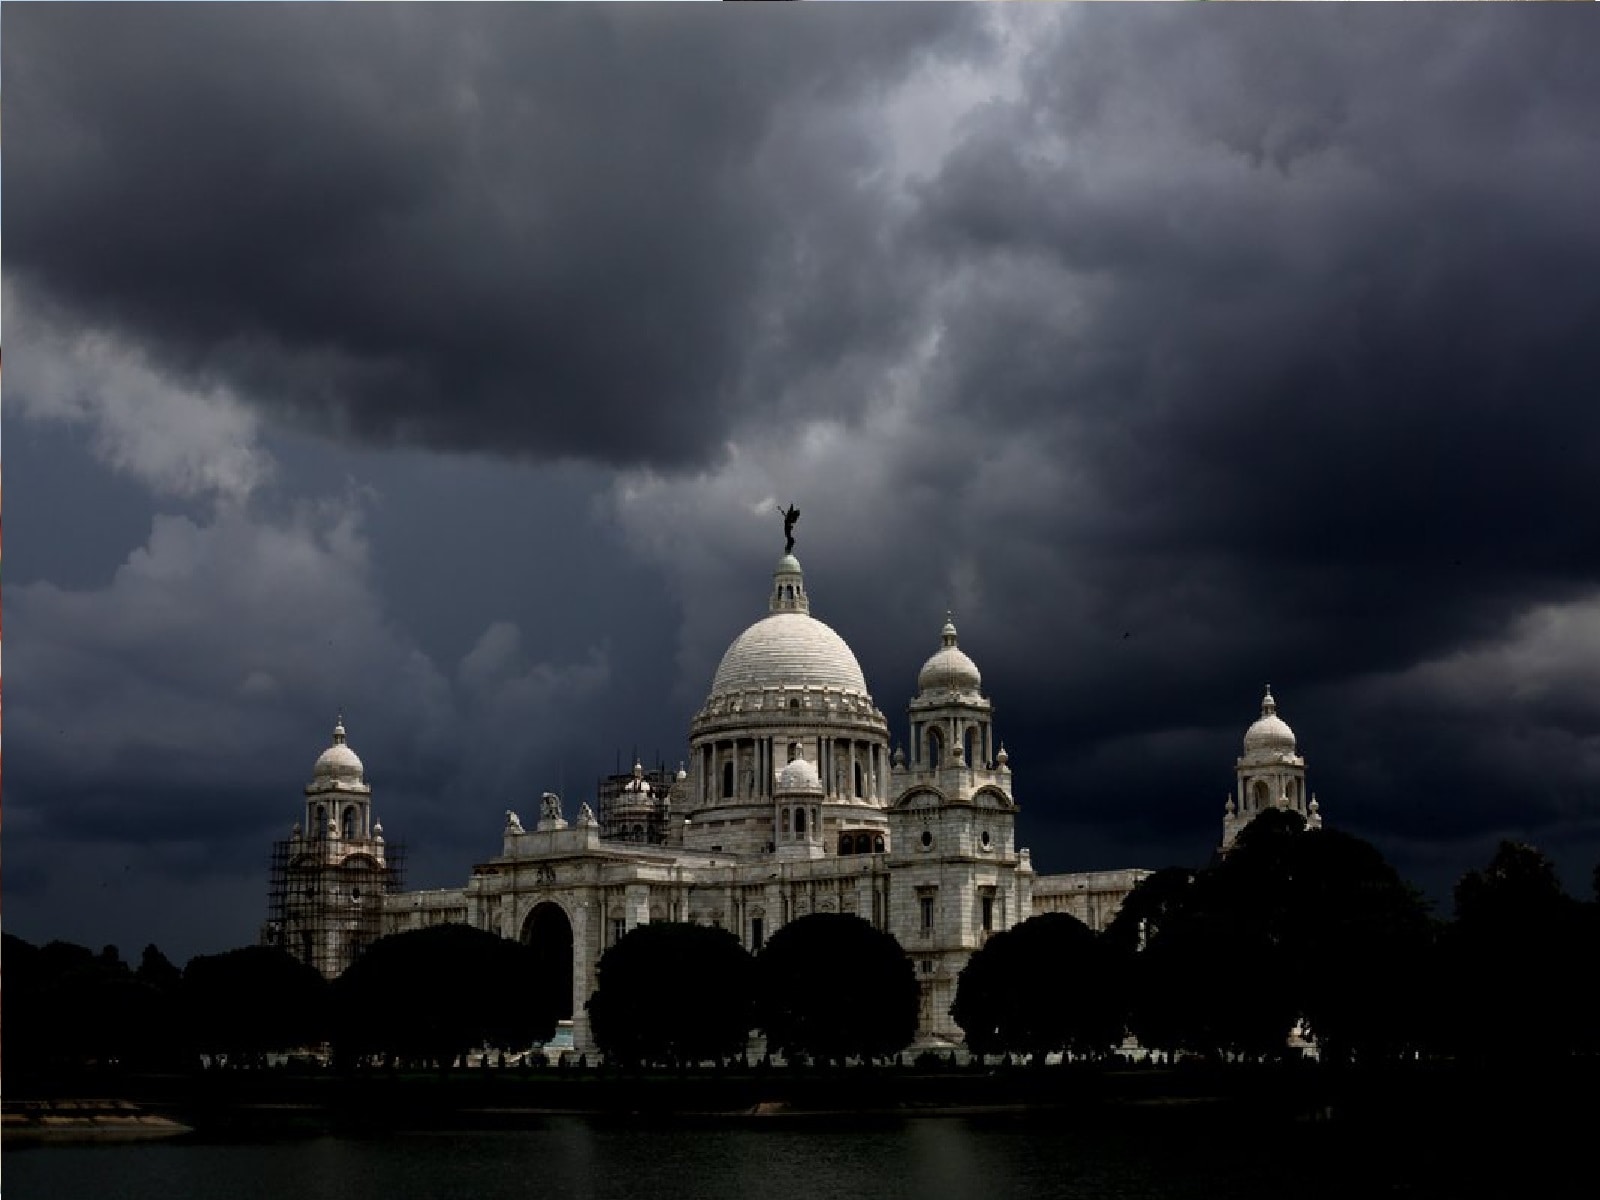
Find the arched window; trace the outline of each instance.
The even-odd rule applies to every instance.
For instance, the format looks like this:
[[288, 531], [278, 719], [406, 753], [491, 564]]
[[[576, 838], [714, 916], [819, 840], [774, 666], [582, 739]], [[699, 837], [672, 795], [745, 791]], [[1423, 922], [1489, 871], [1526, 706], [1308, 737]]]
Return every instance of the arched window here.
[[1252, 811], [1263, 811], [1269, 804], [1269, 789], [1266, 781], [1258, 779], [1252, 784]]
[[963, 740], [964, 764], [969, 768], [975, 765], [977, 756], [975, 752], [976, 740], [976, 728], [969, 726], [965, 732]]
[[838, 852], [842, 856], [853, 854], [852, 838], [849, 834], [840, 834]]
[[722, 783], [722, 798], [732, 798], [734, 794], [734, 763], [729, 759], [723, 764]]
[[316, 821], [314, 830], [312, 836], [320, 838], [325, 836], [328, 818], [326, 806], [322, 804], [318, 804], [316, 811]]
[[806, 831], [806, 810], [802, 808], [795, 809], [795, 827], [794, 832], [798, 835], [803, 835]]
[[942, 736], [938, 729], [930, 728], [928, 732], [928, 761], [930, 768], [936, 768], [941, 765], [943, 745]]
[[881, 834], [874, 837], [873, 843], [874, 853], [885, 853], [885, 841]]
[[855, 849], [857, 853], [866, 854], [871, 852], [871, 839], [869, 834], [861, 833], [856, 836], [855, 843]]
[[354, 805], [344, 808], [342, 822], [342, 837], [347, 840], [354, 839], [356, 835], [356, 810]]

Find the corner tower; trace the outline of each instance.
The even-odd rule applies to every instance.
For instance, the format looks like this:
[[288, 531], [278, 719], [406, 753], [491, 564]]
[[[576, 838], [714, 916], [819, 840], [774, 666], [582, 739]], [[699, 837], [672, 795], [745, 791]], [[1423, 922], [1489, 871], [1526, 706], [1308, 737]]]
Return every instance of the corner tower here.
[[911, 753], [894, 752], [890, 817], [890, 929], [916, 964], [922, 991], [922, 1030], [959, 1041], [961, 1036], [948, 1015], [960, 970], [990, 936], [1026, 918], [1030, 908], [1032, 872], [1026, 854], [1015, 849], [1016, 806], [1007, 752], [994, 743], [991, 702], [982, 694], [979, 668], [959, 647], [954, 623], [947, 615], [938, 648], [919, 672], [917, 694], [908, 707]]
[[1321, 826], [1320, 807], [1314, 796], [1307, 796], [1304, 758], [1298, 754], [1295, 736], [1290, 726], [1277, 715], [1277, 706], [1268, 684], [1262, 703], [1260, 717], [1250, 725], [1243, 738], [1243, 752], [1236, 762], [1236, 788], [1225, 804], [1221, 850], [1226, 851], [1249, 822], [1268, 808], [1286, 809], [1297, 812], [1305, 819], [1308, 829]]
[[312, 782], [304, 788], [304, 825], [296, 820], [288, 839], [274, 844], [269, 890], [269, 916], [261, 938], [264, 944], [279, 946], [331, 979], [341, 973], [369, 943], [382, 934], [383, 895], [400, 890], [400, 853], [386, 846], [382, 826], [373, 820], [371, 786], [365, 781], [363, 763], [347, 743], [341, 715], [334, 728], [332, 742], [314, 763]]

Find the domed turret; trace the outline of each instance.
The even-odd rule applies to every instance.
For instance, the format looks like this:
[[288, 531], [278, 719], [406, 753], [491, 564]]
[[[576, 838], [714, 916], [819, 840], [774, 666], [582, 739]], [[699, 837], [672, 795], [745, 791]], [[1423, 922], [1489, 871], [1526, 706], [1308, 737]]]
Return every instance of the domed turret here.
[[941, 648], [926, 661], [918, 675], [918, 693], [923, 696], [939, 692], [978, 693], [981, 685], [981, 674], [972, 659], [957, 647], [957, 632], [951, 617], [948, 613], [941, 634]]
[[1225, 807], [1221, 849], [1226, 851], [1243, 828], [1264, 810], [1280, 809], [1298, 812], [1313, 828], [1321, 823], [1318, 812], [1308, 804], [1305, 776], [1305, 759], [1299, 755], [1294, 731], [1277, 714], [1277, 705], [1269, 686], [1263, 698], [1259, 718], [1248, 727], [1243, 740], [1243, 752], [1236, 763], [1236, 792]]
[[778, 772], [777, 789], [778, 794], [797, 792], [811, 792], [822, 793], [822, 783], [814, 765], [802, 757], [795, 757]]
[[346, 735], [341, 716], [333, 729], [333, 743], [317, 758], [313, 771], [314, 780], [318, 782], [339, 783], [361, 785], [364, 781], [364, 769], [361, 760], [346, 743]]
[[1262, 704], [1260, 718], [1253, 723], [1245, 733], [1243, 745], [1245, 756], [1251, 758], [1283, 754], [1294, 755], [1296, 748], [1295, 736], [1290, 726], [1277, 716], [1276, 703], [1268, 685]]

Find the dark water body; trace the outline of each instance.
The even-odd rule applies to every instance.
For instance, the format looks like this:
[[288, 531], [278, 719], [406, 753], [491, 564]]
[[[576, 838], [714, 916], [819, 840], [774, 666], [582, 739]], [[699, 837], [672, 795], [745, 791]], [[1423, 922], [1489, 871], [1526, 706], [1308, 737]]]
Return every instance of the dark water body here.
[[4, 1153], [3, 1189], [9, 1200], [186, 1200], [215, 1197], [243, 1200], [407, 1200], [452, 1197], [570, 1200], [694, 1200], [740, 1196], [758, 1200], [920, 1200], [1203, 1197], [1256, 1198], [1506, 1195], [1587, 1195], [1587, 1184], [1545, 1156], [1541, 1179], [1516, 1160], [1527, 1146], [1457, 1145], [1431, 1137], [1421, 1141], [1400, 1130], [1366, 1130], [1356, 1137], [1329, 1124], [1228, 1127], [1227, 1123], [1166, 1121], [1117, 1127], [1074, 1124], [1060, 1113], [985, 1117], [831, 1118], [800, 1122], [647, 1122], [577, 1117], [540, 1118], [518, 1131], [393, 1134], [234, 1144], [179, 1141], [112, 1146], [52, 1146]]

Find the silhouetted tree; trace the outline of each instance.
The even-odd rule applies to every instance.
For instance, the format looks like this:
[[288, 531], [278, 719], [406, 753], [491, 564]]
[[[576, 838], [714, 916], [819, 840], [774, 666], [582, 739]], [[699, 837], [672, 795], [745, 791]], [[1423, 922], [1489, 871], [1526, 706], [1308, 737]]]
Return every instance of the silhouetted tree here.
[[1182, 867], [1169, 867], [1154, 872], [1139, 882], [1129, 894], [1105, 930], [1106, 943], [1118, 952], [1132, 953], [1142, 948], [1147, 941], [1159, 934], [1170, 918], [1189, 910], [1197, 871]]
[[755, 1021], [754, 960], [731, 932], [714, 927], [682, 923], [649, 923], [629, 931], [602, 955], [597, 970], [597, 990], [587, 1003], [594, 1038], [609, 1060], [632, 1066], [644, 1063], [689, 1063], [742, 1055]]
[[969, 961], [960, 976], [951, 1014], [963, 1030], [969, 1047], [976, 1053], [1011, 1053], [1031, 1055], [1037, 1063], [1057, 1050], [1100, 1055], [1120, 1043], [1124, 1035], [1123, 998], [1110, 947], [1081, 921], [1067, 914], [1051, 913], [1036, 916], [994, 936]]
[[554, 1033], [557, 1017], [532, 951], [518, 943], [462, 924], [446, 924], [384, 937], [371, 944], [334, 983], [335, 1040], [341, 1056], [368, 1054], [422, 1058], [447, 1071], [458, 1055], [485, 1044], [508, 1047], [547, 1041]]
[[1451, 1045], [1459, 1055], [1504, 1059], [1594, 1046], [1590, 977], [1589, 922], [1584, 907], [1564, 892], [1551, 861], [1533, 846], [1505, 841], [1485, 869], [1466, 872], [1455, 889], [1456, 920], [1446, 932], [1448, 1003], [1443, 1015]]
[[1418, 892], [1402, 881], [1373, 845], [1338, 830], [1321, 829], [1296, 838], [1285, 857], [1286, 924], [1279, 934], [1295, 990], [1297, 1009], [1307, 1021], [1325, 1060], [1390, 1058], [1427, 1043], [1434, 1004], [1436, 937], [1426, 904]]
[[175, 1056], [176, 997], [145, 982], [128, 969], [114, 946], [105, 947], [97, 954], [81, 946], [55, 941], [40, 949], [12, 935], [5, 935], [5, 1060], [16, 1075], [87, 1065], [155, 1066]]
[[1143, 1045], [1153, 1049], [1209, 1055], [1228, 1054], [1263, 1057], [1281, 1054], [1298, 1010], [1278, 949], [1261, 923], [1242, 919], [1236, 914], [1211, 911], [1199, 906], [1173, 918], [1133, 961], [1131, 979], [1130, 1027]]
[[176, 997], [181, 986], [182, 972], [152, 943], [143, 949], [140, 964], [135, 973], [140, 981], [154, 988], [159, 992]]
[[1230, 850], [1185, 885], [1178, 874], [1151, 876], [1152, 893], [1135, 892], [1113, 926], [1112, 942], [1127, 956], [1142, 930], [1145, 950], [1125, 960], [1132, 991], [1130, 1021], [1139, 1040], [1155, 1048], [1256, 1055], [1280, 1053], [1291, 1024], [1305, 1018], [1327, 1058], [1382, 1057], [1422, 1044], [1429, 1019], [1434, 933], [1425, 904], [1368, 843], [1336, 830], [1306, 830], [1298, 813], [1269, 810], [1246, 825]]
[[274, 947], [249, 946], [214, 955], [194, 957], [184, 969], [181, 991], [191, 1044], [201, 1054], [226, 1055], [230, 1063], [251, 1063], [270, 1051], [284, 1051], [322, 1041], [329, 1031], [327, 984], [315, 969]]
[[825, 1059], [889, 1057], [909, 1044], [915, 1035], [921, 995], [911, 963], [895, 938], [853, 915], [821, 913], [801, 917], [777, 930], [757, 957], [758, 1022], [767, 1035], [769, 1047], [788, 1056], [799, 1054]]

